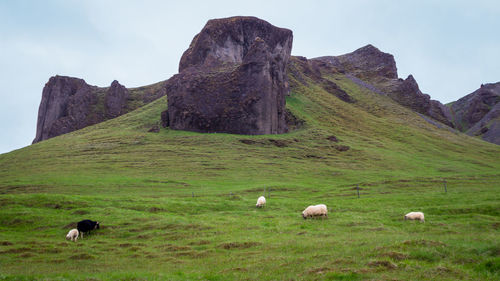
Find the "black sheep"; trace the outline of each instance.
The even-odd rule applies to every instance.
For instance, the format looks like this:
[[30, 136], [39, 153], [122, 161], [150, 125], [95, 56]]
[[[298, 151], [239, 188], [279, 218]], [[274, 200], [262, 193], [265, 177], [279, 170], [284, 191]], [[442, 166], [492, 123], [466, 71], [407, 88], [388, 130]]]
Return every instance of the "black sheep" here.
[[87, 220], [83, 220], [79, 222], [78, 221], [77, 228], [81, 236], [82, 239], [83, 237], [83, 233], [88, 233], [92, 230], [99, 229], [99, 222], [95, 221]]

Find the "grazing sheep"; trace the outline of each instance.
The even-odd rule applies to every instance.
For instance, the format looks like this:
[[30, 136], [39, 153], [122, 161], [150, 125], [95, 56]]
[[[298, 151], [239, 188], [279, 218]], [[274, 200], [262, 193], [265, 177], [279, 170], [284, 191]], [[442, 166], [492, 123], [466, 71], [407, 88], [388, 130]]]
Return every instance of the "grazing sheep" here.
[[78, 221], [77, 228], [79, 233], [80, 233], [82, 239], [83, 237], [83, 233], [90, 233], [91, 230], [99, 229], [100, 228], [99, 223], [100, 222], [88, 220], [83, 220], [79, 222]]
[[77, 241], [79, 235], [79, 231], [76, 229], [71, 229], [66, 236], [67, 241], [68, 240], [72, 240], [70, 241], [76, 242], [76, 239]]
[[256, 206], [257, 207], [264, 207], [266, 203], [266, 200], [264, 196], [260, 196], [257, 201]]
[[327, 210], [327, 206], [324, 204], [318, 204], [320, 205], [308, 206], [302, 213], [303, 218], [306, 219], [309, 217], [317, 217], [319, 216], [323, 218], [326, 217], [328, 217]]
[[404, 216], [404, 220], [420, 220], [421, 222], [425, 222], [424, 215], [422, 212], [410, 212]]

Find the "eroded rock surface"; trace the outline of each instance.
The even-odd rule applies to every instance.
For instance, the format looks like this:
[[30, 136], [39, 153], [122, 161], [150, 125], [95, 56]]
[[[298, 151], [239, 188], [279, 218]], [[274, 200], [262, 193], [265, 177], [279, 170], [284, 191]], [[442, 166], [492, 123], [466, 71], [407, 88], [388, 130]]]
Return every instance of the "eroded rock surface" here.
[[453, 125], [450, 118], [451, 116], [449, 109], [438, 101], [434, 100], [431, 100], [430, 96], [421, 92], [417, 83], [413, 76], [409, 75], [406, 79], [391, 80], [387, 82], [385, 87], [382, 88], [387, 94], [387, 95], [400, 104], [409, 108], [410, 108], [416, 112], [429, 116], [442, 123], [452, 127]]
[[[105, 88], [89, 85], [82, 79], [64, 76], [54, 76], [49, 79], [43, 90], [38, 115], [36, 136], [32, 143], [34, 143], [77, 130], [119, 116], [137, 108], [155, 99], [165, 95], [165, 87], [164, 82], [129, 90], [115, 80], [110, 86]], [[134, 92], [133, 98], [130, 91]]]
[[39, 108], [36, 137], [33, 142], [34, 143], [82, 128], [92, 122], [88, 115], [91, 105], [97, 103], [97, 96], [93, 93], [94, 88], [86, 83], [83, 79], [61, 76], [55, 76], [50, 78], [43, 89], [42, 98]]
[[275, 27], [267, 22], [254, 17], [234, 17], [222, 19], [210, 20], [199, 34], [195, 36], [189, 48], [182, 56], [179, 67], [180, 72], [167, 82], [169, 126], [173, 129], [203, 132], [218, 132], [242, 134], [279, 134], [287, 131], [285, 120], [285, 96], [288, 90], [286, 67], [291, 51], [293, 37], [291, 30]]
[[116, 80], [114, 80], [106, 93], [105, 99], [106, 117], [109, 118], [114, 118], [121, 115], [125, 113], [126, 111], [127, 100], [129, 96], [129, 91], [122, 85]]
[[334, 66], [341, 72], [355, 74], [359, 79], [368, 78], [372, 80], [375, 78], [380, 78], [397, 79], [398, 77], [396, 64], [393, 55], [382, 52], [372, 45], [368, 45], [354, 51], [354, 52], [338, 56], [326, 56], [313, 59], [316, 60], [326, 62]]
[[350, 53], [339, 56], [328, 56], [311, 59], [311, 61], [318, 61], [329, 67], [334, 68], [337, 72], [344, 73], [356, 83], [369, 89], [377, 93], [387, 95], [400, 104], [409, 108], [417, 112], [431, 117], [449, 126], [454, 126], [450, 119], [450, 110], [438, 101], [431, 100], [429, 95], [422, 93], [414, 77], [410, 75], [405, 79], [398, 78], [396, 63], [392, 55], [381, 51], [372, 45], [368, 45]]
[[498, 144], [500, 144], [500, 82], [496, 83], [482, 85], [479, 89], [451, 104], [451, 109], [453, 121], [458, 129], [470, 135], [480, 136], [484, 140]]

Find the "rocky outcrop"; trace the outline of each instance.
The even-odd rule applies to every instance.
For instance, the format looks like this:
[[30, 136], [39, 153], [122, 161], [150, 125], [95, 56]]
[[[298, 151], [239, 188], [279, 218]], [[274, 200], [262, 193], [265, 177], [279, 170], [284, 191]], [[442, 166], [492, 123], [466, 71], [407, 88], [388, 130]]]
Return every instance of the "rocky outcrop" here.
[[354, 51], [354, 52], [338, 56], [326, 56], [313, 59], [314, 60], [325, 62], [331, 65], [341, 72], [346, 73], [350, 73], [361, 79], [368, 79], [370, 80], [383, 78], [394, 79], [398, 79], [396, 63], [392, 54], [382, 52], [372, 45], [368, 45]]
[[313, 61], [318, 61], [340, 73], [344, 73], [356, 83], [377, 93], [387, 95], [400, 104], [443, 123], [449, 126], [454, 126], [449, 118], [451, 116], [448, 108], [441, 104], [439, 101], [431, 100], [429, 95], [422, 93], [414, 77], [410, 75], [405, 79], [398, 78], [396, 63], [392, 55], [381, 51], [372, 45], [368, 45], [351, 53], [339, 56], [328, 56], [311, 59]]
[[125, 113], [126, 111], [127, 100], [129, 96], [129, 91], [122, 85], [116, 80], [114, 80], [106, 93], [105, 100], [106, 117], [110, 119], [121, 115]]
[[104, 88], [89, 85], [82, 79], [64, 76], [55, 76], [50, 78], [44, 87], [38, 113], [37, 130], [34, 143], [67, 133], [119, 116], [128, 112], [145, 104], [143, 92], [149, 93], [154, 92], [158, 97], [165, 94], [164, 83], [150, 85], [143, 87], [145, 89], [131, 89], [135, 94], [132, 99], [128, 89], [118, 83], [118, 81], [113, 81], [110, 87]]
[[254, 17], [233, 17], [223, 19], [209, 20], [199, 34], [195, 36], [190, 46], [182, 56], [179, 66], [180, 73], [169, 80], [166, 87], [168, 98], [168, 120], [170, 128], [175, 129], [202, 132], [220, 132], [242, 134], [279, 134], [287, 131], [285, 120], [285, 96], [288, 90], [286, 67], [291, 51], [293, 37], [291, 30], [275, 27], [267, 22]]
[[96, 96], [93, 92], [94, 88], [87, 84], [83, 79], [61, 76], [50, 77], [43, 90], [42, 99], [39, 108], [36, 137], [33, 142], [34, 143], [59, 135], [70, 132], [88, 125], [90, 120], [87, 120], [91, 105], [97, 102]]
[[333, 72], [338, 71], [333, 68], [331, 64], [323, 62], [319, 60], [308, 60], [306, 57], [294, 56], [291, 59], [287, 67], [288, 72], [291, 78], [290, 81], [290, 85], [291, 89], [296, 89], [301, 84], [308, 85], [308, 80], [311, 81], [320, 86], [326, 91], [343, 101], [349, 103], [354, 103], [355, 101], [352, 97], [335, 83], [328, 79], [323, 77], [322, 72]]
[[457, 129], [470, 135], [479, 136], [484, 140], [498, 144], [500, 144], [500, 81], [499, 83], [482, 85], [479, 89], [451, 104], [452, 119]]
[[51, 77], [44, 88], [39, 109], [36, 137], [34, 143], [119, 116], [168, 94], [168, 109], [161, 113], [161, 124], [172, 129], [206, 132], [218, 132], [242, 134], [276, 134], [288, 132], [288, 126], [298, 128], [305, 122], [294, 117], [285, 107], [285, 99], [290, 87], [298, 89], [302, 86], [312, 82], [346, 103], [353, 103], [357, 101], [324, 73], [343, 74], [357, 84], [375, 93], [386, 96], [418, 113], [428, 121], [439, 122], [458, 129], [471, 135], [477, 135], [488, 141], [500, 144], [500, 83], [482, 85], [480, 89], [449, 106], [445, 106], [421, 92], [412, 74], [405, 79], [398, 78], [396, 63], [392, 55], [382, 52], [371, 44], [348, 54], [337, 56], [328, 56], [311, 59], [303, 57], [290, 57], [293, 37], [291, 30], [276, 27], [255, 17], [233, 17], [222, 19], [210, 20], [194, 38], [180, 60], [179, 73], [166, 81], [142, 87], [128, 89], [114, 80], [110, 87], [102, 88], [89, 85], [82, 79], [60, 76]]
[[450, 119], [451, 115], [449, 109], [439, 102], [435, 100], [431, 100], [430, 96], [421, 92], [417, 83], [413, 76], [409, 75], [405, 80], [401, 79], [389, 81], [383, 89], [387, 95], [400, 104], [409, 108], [416, 112], [426, 115], [446, 125], [453, 127], [453, 125]]
[[[309, 86], [308, 79], [313, 81], [316, 83], [322, 81], [323, 79], [321, 72], [321, 69], [327, 68], [329, 64], [314, 60], [308, 60], [307, 58], [300, 56], [292, 56], [289, 61], [287, 67], [287, 71], [289, 75], [292, 79], [289, 80], [290, 86], [292, 89], [298, 87], [300, 83], [304, 85]], [[319, 68], [322, 66], [324, 68]]]
[[194, 37], [189, 47], [182, 56], [179, 65], [179, 73], [190, 66], [201, 67], [215, 67], [230, 64], [241, 64], [254, 43], [256, 38], [260, 38], [259, 42], [264, 42], [263, 47], [270, 55], [275, 56], [274, 60], [277, 61], [283, 59], [287, 60], [290, 55], [292, 44], [292, 31], [282, 28], [278, 28], [263, 20], [253, 17], [231, 17], [229, 18], [217, 19], [209, 20], [200, 33]]

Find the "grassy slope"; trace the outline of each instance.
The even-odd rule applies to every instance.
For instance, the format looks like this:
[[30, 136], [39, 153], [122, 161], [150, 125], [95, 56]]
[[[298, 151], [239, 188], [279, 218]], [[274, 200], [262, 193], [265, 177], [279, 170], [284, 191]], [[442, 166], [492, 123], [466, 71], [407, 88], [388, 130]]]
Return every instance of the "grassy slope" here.
[[[127, 99], [125, 108], [122, 108], [123, 112], [130, 112], [143, 106], [147, 104], [161, 96], [164, 91], [164, 85], [165, 81], [161, 81], [156, 83], [144, 86], [133, 88], [128, 88], [129, 94]], [[105, 98], [108, 91], [110, 87], [95, 87], [94, 92], [97, 98], [97, 102], [93, 104], [87, 117], [86, 124], [94, 124], [100, 122], [104, 120], [108, 120], [107, 114], [105, 106]]]
[[[498, 279], [500, 264], [499, 230], [500, 226], [500, 147], [463, 135], [436, 128], [412, 112], [383, 97], [360, 88], [341, 75], [329, 77], [356, 99], [356, 104], [347, 104], [313, 84], [296, 88], [287, 101], [287, 108], [307, 122], [304, 128], [286, 135], [248, 136], [221, 134], [201, 134], [163, 129], [158, 133], [147, 133], [148, 129], [159, 122], [157, 118], [167, 103], [163, 98], [121, 117], [0, 156], [0, 279], [26, 276], [75, 279], [95, 278], [100, 279], [274, 279], [392, 279], [415, 280]], [[72, 223], [85, 218], [98, 219], [103, 229], [77, 243], [65, 242], [64, 237]], [[329, 220], [302, 221], [300, 213], [308, 204], [325, 203], [330, 207]], [[404, 222], [401, 217], [411, 209], [426, 212], [426, 223]], [[257, 211], [253, 205], [265, 188], [271, 192], [267, 207]], [[356, 198], [353, 188], [359, 182], [361, 189], [361, 199]], [[447, 179], [448, 194], [443, 193], [442, 177]], [[341, 139], [338, 144], [326, 139], [332, 134]], [[351, 149], [342, 153], [335, 148], [346, 144]], [[246, 145], [241, 140], [254, 141]]]

